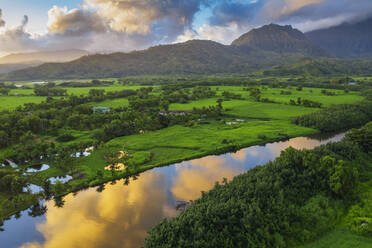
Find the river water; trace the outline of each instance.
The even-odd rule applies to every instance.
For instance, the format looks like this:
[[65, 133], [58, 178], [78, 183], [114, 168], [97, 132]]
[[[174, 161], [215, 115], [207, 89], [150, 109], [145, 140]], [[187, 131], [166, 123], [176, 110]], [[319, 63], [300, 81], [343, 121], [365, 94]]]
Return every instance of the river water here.
[[263, 146], [253, 146], [239, 151], [218, 156], [209, 156], [147, 171], [128, 181], [121, 180], [98, 187], [92, 188], [64, 197], [64, 205], [57, 207], [54, 201], [44, 202], [47, 210], [44, 215], [36, 217], [30, 217], [30, 210], [22, 211], [21, 216], [13, 217], [4, 223], [3, 230], [0, 234], [0, 247], [4, 248], [23, 247], [72, 248], [79, 247], [90, 247], [94, 248], [109, 247], [135, 248], [140, 247], [143, 243], [148, 231], [162, 219], [176, 216], [181, 212], [175, 208], [182, 202], [187, 202], [201, 196], [201, 191], [206, 191], [212, 188], [216, 181], [220, 181], [224, 178], [230, 179], [258, 165], [262, 165], [279, 156], [281, 151], [291, 146], [297, 149], [311, 149], [322, 144], [339, 141], [344, 137], [344, 133], [325, 136], [303, 137], [294, 138], [287, 141], [267, 144]]

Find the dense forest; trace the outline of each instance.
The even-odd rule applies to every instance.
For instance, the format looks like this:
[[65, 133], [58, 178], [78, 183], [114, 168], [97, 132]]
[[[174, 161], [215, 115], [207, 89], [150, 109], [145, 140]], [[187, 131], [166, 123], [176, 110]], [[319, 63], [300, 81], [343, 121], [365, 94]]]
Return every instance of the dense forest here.
[[315, 128], [324, 132], [329, 132], [341, 130], [361, 125], [366, 122], [372, 120], [372, 102], [361, 102], [363, 103], [351, 104], [335, 105], [317, 112], [302, 116], [298, 117], [294, 120], [295, 124]]
[[[346, 209], [352, 204], [359, 202], [358, 195], [359, 183], [370, 179], [363, 176], [371, 166], [372, 157], [364, 152], [369, 150], [371, 143], [364, 137], [372, 137], [372, 123], [360, 130], [353, 130], [343, 141], [321, 146], [313, 150], [297, 150], [290, 148], [281, 153], [280, 157], [264, 166], [259, 166], [243, 174], [236, 177], [230, 182], [224, 180], [222, 184], [216, 183], [215, 187], [193, 203], [189, 208], [178, 217], [168, 220], [164, 220], [149, 232], [149, 236], [144, 247], [291, 247], [314, 239], [335, 227]], [[367, 220], [372, 217], [365, 211], [354, 212], [353, 217], [349, 221], [351, 229], [365, 235], [372, 235], [372, 223], [362, 222], [363, 218]], [[367, 223], [364, 228], [360, 228], [361, 223]]]

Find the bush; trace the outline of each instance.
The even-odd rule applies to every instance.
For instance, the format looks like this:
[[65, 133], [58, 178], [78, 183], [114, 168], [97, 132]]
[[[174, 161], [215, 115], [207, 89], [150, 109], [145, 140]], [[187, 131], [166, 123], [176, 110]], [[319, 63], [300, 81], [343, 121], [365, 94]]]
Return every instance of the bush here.
[[262, 134], [259, 134], [258, 137], [259, 139], [266, 140], [267, 139], [266, 135]]
[[63, 134], [59, 136], [58, 136], [56, 140], [59, 142], [66, 142], [74, 140], [76, 138], [71, 134], [69, 133], [65, 133]]

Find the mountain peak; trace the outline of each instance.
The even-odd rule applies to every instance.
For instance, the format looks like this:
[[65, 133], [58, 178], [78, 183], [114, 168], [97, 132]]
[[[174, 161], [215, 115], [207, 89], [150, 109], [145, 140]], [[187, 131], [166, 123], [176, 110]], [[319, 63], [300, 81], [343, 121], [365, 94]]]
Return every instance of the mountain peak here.
[[232, 42], [232, 45], [239, 46], [243, 46], [255, 48], [267, 51], [271, 51], [281, 53], [298, 53], [306, 55], [315, 56], [325, 56], [326, 52], [316, 46], [307, 40], [306, 36], [299, 30], [294, 28], [290, 25], [281, 26], [281, 25], [276, 24], [272, 24], [266, 25], [256, 29], [253, 29]]

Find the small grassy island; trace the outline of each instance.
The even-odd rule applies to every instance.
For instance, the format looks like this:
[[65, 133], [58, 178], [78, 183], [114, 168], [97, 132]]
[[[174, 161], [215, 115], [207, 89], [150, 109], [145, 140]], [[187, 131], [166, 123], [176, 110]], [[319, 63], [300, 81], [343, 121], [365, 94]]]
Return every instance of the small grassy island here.
[[[371, 94], [368, 82], [349, 87], [345, 80], [335, 79], [314, 78], [314, 83], [304, 83], [302, 78], [266, 78], [253, 76], [237, 78], [217, 76], [208, 78], [173, 78], [170, 83], [168, 78], [135, 77], [102, 81], [57, 82], [30, 86], [25, 82], [23, 88], [15, 88], [11, 83], [1, 83], [0, 88], [4, 88], [4, 96], [0, 96], [0, 189], [0, 223], [12, 215], [35, 204], [41, 199], [61, 196], [87, 187], [99, 185], [116, 179], [129, 177], [149, 169], [212, 154], [221, 154], [254, 145], [322, 132], [338, 131], [362, 125], [371, 120]], [[319, 196], [314, 203], [327, 201]], [[286, 241], [278, 235], [277, 240]]]

